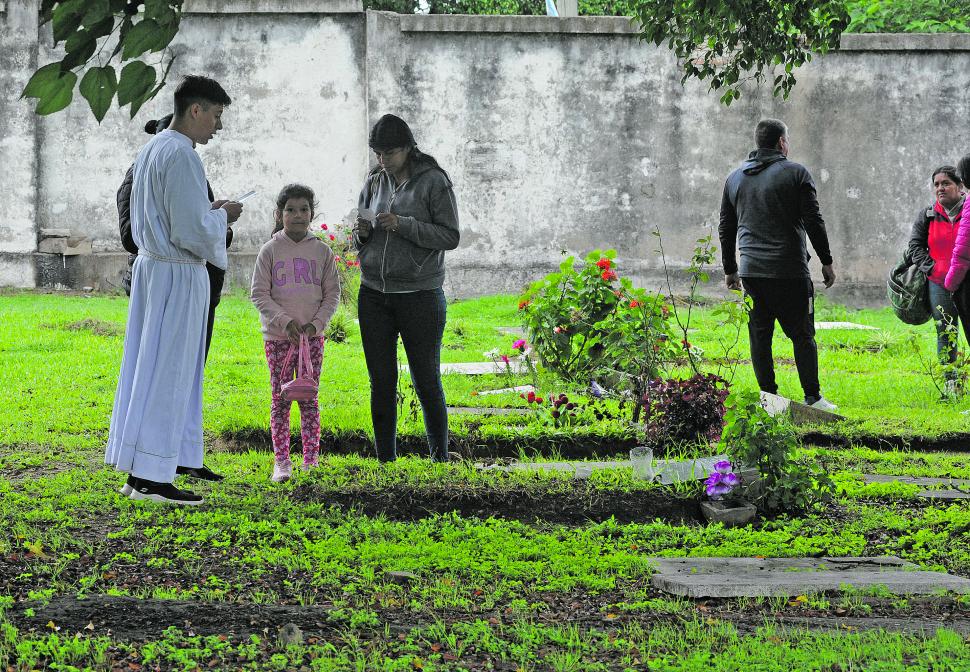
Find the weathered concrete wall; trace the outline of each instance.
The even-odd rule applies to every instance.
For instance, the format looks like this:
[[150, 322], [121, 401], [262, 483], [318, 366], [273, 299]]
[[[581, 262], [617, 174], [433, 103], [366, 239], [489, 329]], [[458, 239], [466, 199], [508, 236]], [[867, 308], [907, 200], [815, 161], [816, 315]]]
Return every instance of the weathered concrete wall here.
[[[315, 188], [322, 218], [341, 218], [355, 208], [358, 184], [366, 162], [364, 101], [364, 28], [361, 13], [340, 13], [347, 3], [335, 6], [325, 2], [266, 2], [218, 3], [197, 1], [188, 5], [182, 28], [171, 49], [177, 56], [165, 89], [130, 121], [128, 111], [113, 108], [99, 127], [79, 95], [65, 112], [38, 119], [37, 159], [40, 165], [36, 215], [36, 227], [66, 227], [90, 237], [96, 253], [119, 252], [115, 192], [128, 166], [148, 137], [142, 130], [146, 121], [171, 112], [174, 88], [182, 74], [203, 73], [218, 79], [233, 99], [223, 116], [225, 128], [206, 146], [198, 147], [217, 197], [230, 198], [252, 189], [258, 190], [235, 227], [234, 251], [250, 254], [269, 238], [275, 194], [288, 182], [305, 182]], [[76, 283], [116, 285], [124, 264], [116, 253], [93, 264], [91, 259], [71, 258], [66, 263], [91, 267], [67, 278]], [[39, 62], [52, 61], [50, 26], [44, 26]], [[232, 281], [246, 283], [252, 270], [234, 262]]]
[[35, 132], [36, 118], [28, 107], [21, 104], [18, 97], [36, 66], [38, 11], [34, 0], [7, 0], [0, 11], [0, 286], [35, 287], [34, 268], [30, 254], [36, 247], [34, 224], [36, 211], [37, 175], [37, 158], [35, 150]]
[[723, 180], [752, 147], [753, 126], [764, 115], [784, 118], [791, 127], [794, 160], [804, 163], [815, 175], [840, 279], [831, 296], [855, 302], [883, 299], [885, 273], [900, 254], [916, 211], [932, 201], [928, 176], [934, 167], [970, 150], [967, 127], [959, 122], [959, 110], [967, 109], [968, 36], [845, 36], [845, 51], [820, 58], [800, 71], [798, 84], [790, 101], [774, 100], [766, 90], [750, 85], [740, 101], [725, 109], [702, 83], [680, 84], [680, 72], [670, 52], [640, 43], [625, 19], [569, 19], [447, 16], [421, 17], [369, 14], [368, 86], [371, 121], [386, 110], [398, 110], [413, 122], [420, 141], [452, 171], [462, 209], [463, 244], [451, 257], [451, 284], [459, 294], [515, 289], [558, 264], [561, 249], [578, 255], [595, 248], [617, 248], [623, 269], [647, 287], [661, 287], [664, 277], [654, 227], [661, 232], [668, 264], [681, 269], [688, 263], [697, 238], [716, 231]]
[[725, 109], [702, 83], [681, 84], [677, 65], [668, 50], [641, 43], [624, 18], [417, 16], [359, 12], [358, 0], [190, 0], [174, 50], [179, 54], [167, 89], [129, 122], [127, 112], [113, 110], [99, 127], [81, 99], [54, 117], [35, 118], [29, 102], [16, 99], [31, 70], [51, 57], [48, 25], [37, 40], [36, 0], [14, 0], [0, 16], [0, 195], [0, 285], [47, 284], [51, 275], [31, 277], [30, 255], [40, 227], [67, 227], [91, 237], [97, 254], [87, 258], [58, 259], [65, 284], [110, 286], [124, 264], [117, 238], [114, 193], [125, 169], [145, 140], [143, 122], [169, 111], [172, 88], [180, 75], [198, 71], [219, 78], [233, 97], [224, 132], [200, 151], [218, 195], [229, 197], [254, 187], [259, 191], [236, 228], [231, 282], [247, 283], [252, 261], [270, 226], [273, 196], [286, 181], [304, 181], [316, 188], [324, 221], [350, 218], [368, 161], [366, 130], [382, 113], [396, 112], [411, 122], [422, 149], [437, 157], [454, 179], [462, 218], [462, 245], [449, 255], [448, 293], [454, 297], [515, 290], [558, 265], [562, 250], [579, 255], [594, 248], [617, 248], [623, 270], [648, 287], [659, 287], [663, 272], [654, 227], [661, 231], [668, 264], [677, 269], [687, 264], [697, 238], [715, 231], [723, 179], [751, 149], [753, 126], [761, 116], [779, 116], [792, 127], [792, 158], [805, 164], [815, 175], [839, 274], [835, 299], [859, 302], [882, 298], [884, 273], [899, 255], [915, 211], [932, 201], [928, 174], [938, 163], [953, 162], [970, 147], [960, 112], [968, 108], [970, 36], [845, 36], [842, 51], [819, 58], [801, 70], [793, 98], [783, 102], [751, 84], [740, 101]]

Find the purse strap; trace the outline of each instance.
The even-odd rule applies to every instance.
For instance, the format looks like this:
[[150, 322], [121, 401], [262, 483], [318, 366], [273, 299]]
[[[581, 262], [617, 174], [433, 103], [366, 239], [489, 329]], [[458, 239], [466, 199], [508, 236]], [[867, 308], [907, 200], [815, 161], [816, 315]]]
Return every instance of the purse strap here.
[[305, 333], [301, 333], [297, 376], [301, 378], [309, 379], [312, 375], [312, 366], [311, 362], [309, 338]]

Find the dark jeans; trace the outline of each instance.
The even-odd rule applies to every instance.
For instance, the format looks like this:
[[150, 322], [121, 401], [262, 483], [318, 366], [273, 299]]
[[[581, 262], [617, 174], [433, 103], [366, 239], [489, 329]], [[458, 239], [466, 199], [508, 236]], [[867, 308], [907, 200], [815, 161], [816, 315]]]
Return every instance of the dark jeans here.
[[364, 353], [371, 386], [371, 412], [378, 458], [383, 462], [396, 459], [397, 391], [398, 370], [397, 345], [399, 334], [404, 346], [415, 391], [421, 403], [431, 458], [436, 461], [448, 461], [448, 419], [440, 373], [440, 354], [446, 318], [447, 306], [442, 288], [406, 293], [384, 293], [361, 286], [358, 301], [358, 316]]
[[930, 302], [937, 332], [937, 350], [940, 362], [944, 364], [953, 363], [957, 360], [958, 340], [957, 321], [962, 324], [965, 336], [970, 344], [970, 326], [967, 321], [970, 316], [970, 283], [965, 282], [952, 294], [943, 287], [931, 281], [928, 282]]
[[793, 342], [795, 363], [806, 402], [812, 402], [821, 396], [818, 375], [818, 362], [814, 323], [814, 289], [810, 278], [741, 278], [744, 289], [752, 298], [753, 304], [748, 323], [751, 358], [757, 381], [762, 391], [777, 394], [772, 355], [772, 343], [775, 319], [779, 322], [784, 332]]
[[221, 294], [224, 284], [226, 272], [211, 264], [207, 263], [206, 267], [209, 279], [210, 287], [210, 297], [208, 309], [206, 337], [205, 344], [205, 360], [207, 361], [213, 330], [215, 310], [221, 299]]

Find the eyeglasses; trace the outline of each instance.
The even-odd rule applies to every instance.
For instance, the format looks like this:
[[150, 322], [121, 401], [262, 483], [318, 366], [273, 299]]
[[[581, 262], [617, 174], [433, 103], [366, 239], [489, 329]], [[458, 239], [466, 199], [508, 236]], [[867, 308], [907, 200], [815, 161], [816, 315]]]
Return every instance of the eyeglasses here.
[[401, 147], [388, 150], [374, 150], [375, 156], [380, 159], [390, 157], [400, 152], [404, 151], [405, 148]]

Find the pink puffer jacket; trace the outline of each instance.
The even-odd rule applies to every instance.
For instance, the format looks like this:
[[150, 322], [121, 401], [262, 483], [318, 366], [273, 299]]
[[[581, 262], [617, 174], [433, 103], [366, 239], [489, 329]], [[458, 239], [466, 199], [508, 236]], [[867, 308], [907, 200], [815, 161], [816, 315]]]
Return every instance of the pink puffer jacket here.
[[959, 288], [970, 269], [970, 206], [970, 196], [965, 201], [963, 206], [955, 242], [952, 253], [950, 266], [944, 282], [945, 289], [952, 292]]

